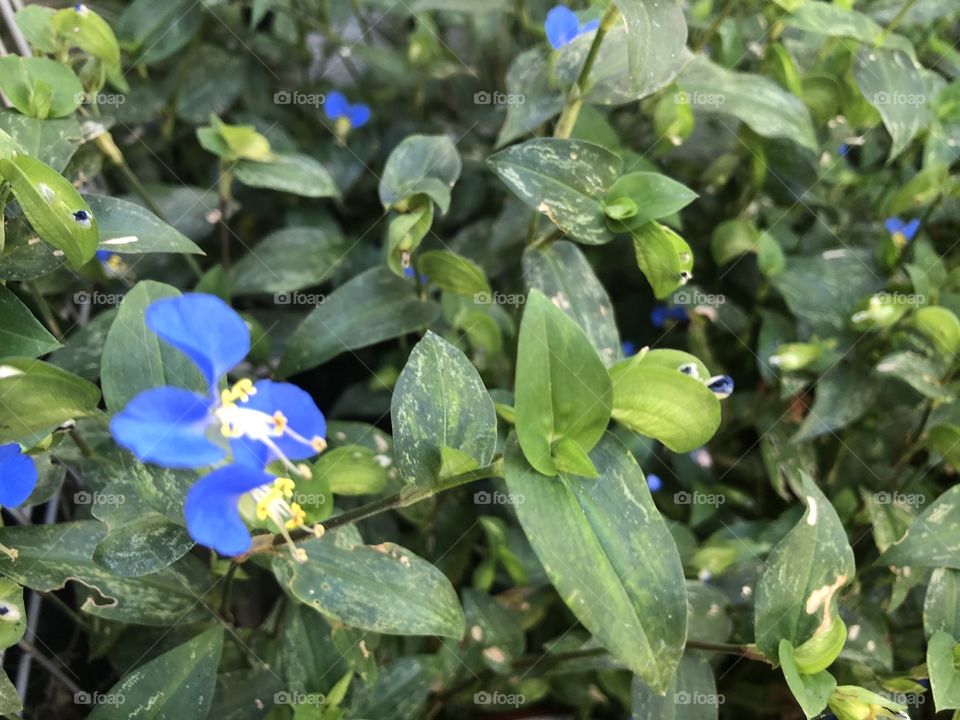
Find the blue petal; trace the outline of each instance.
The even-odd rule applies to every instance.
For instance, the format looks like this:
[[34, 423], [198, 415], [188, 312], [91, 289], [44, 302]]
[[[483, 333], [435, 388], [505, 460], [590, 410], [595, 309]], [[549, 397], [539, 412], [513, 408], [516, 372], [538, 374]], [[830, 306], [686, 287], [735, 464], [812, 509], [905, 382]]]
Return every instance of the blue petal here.
[[221, 555], [230, 556], [241, 554], [250, 549], [252, 543], [251, 536], [239, 513], [238, 502], [243, 495], [252, 489], [272, 483], [273, 477], [259, 470], [243, 466], [229, 465], [212, 472], [201, 479], [191, 487], [187, 494], [184, 507], [184, 514], [189, 533], [196, 542], [212, 548]]
[[723, 399], [731, 395], [734, 390], [734, 381], [729, 375], [721, 375], [710, 378], [707, 382], [707, 386], [719, 399]]
[[[242, 407], [260, 411], [272, 415], [278, 411], [286, 417], [289, 429], [308, 440], [316, 437], [325, 438], [327, 429], [324, 416], [308, 393], [293, 384], [262, 380], [255, 384], [256, 391]], [[235, 462], [254, 467], [262, 467], [278, 459], [266, 445], [261, 442], [244, 437], [232, 440], [231, 445]], [[314, 456], [318, 452], [310, 446], [286, 435], [272, 439], [289, 460], [303, 460]]]
[[885, 228], [890, 234], [894, 234], [898, 232], [902, 232], [904, 225], [903, 221], [897, 217], [891, 217], [886, 220], [884, 224]]
[[636, 354], [638, 349], [635, 343], [629, 340], [622, 341], [622, 353], [624, 357], [630, 357]]
[[368, 122], [371, 116], [371, 110], [369, 106], [365, 104], [354, 104], [349, 107], [346, 114], [352, 128], [360, 128]]
[[248, 327], [241, 317], [221, 299], [213, 295], [193, 293], [176, 298], [163, 299], [152, 303], [146, 310], [146, 323], [158, 336], [184, 353], [198, 366], [211, 387], [215, 387], [220, 377], [244, 359], [250, 348], [250, 335]]
[[662, 487], [663, 483], [661, 478], [658, 475], [650, 473], [646, 477], [648, 487], [651, 492], [655, 492], [659, 491]]
[[667, 309], [665, 305], [659, 304], [652, 309], [650, 317], [652, 325], [657, 328], [663, 328], [667, 317]]
[[562, 5], [557, 5], [548, 12], [544, 26], [548, 40], [554, 49], [560, 49], [574, 40], [577, 36], [579, 29], [579, 22], [575, 13], [567, 7]]
[[580, 26], [577, 35], [578, 36], [590, 33], [598, 29], [600, 24], [599, 19], [596, 19], [583, 24]]
[[97, 250], [95, 254], [96, 259], [101, 262], [109, 260], [113, 253], [108, 250]]
[[902, 231], [905, 238], [909, 241], [914, 238], [920, 227], [920, 219], [913, 219], [904, 225]]
[[146, 390], [133, 398], [122, 411], [111, 420], [110, 429], [117, 443], [129, 450], [140, 460], [172, 468], [194, 468], [216, 463], [225, 457], [225, 450], [207, 439], [206, 430], [215, 420], [209, 404], [209, 399], [186, 390], [168, 387]]
[[324, 110], [327, 117], [331, 120], [337, 120], [338, 118], [347, 116], [349, 109], [349, 104], [345, 95], [338, 91], [334, 91], [327, 94], [324, 103]]
[[38, 475], [36, 467], [32, 459], [22, 453], [17, 443], [0, 445], [0, 505], [8, 507], [15, 507], [24, 503], [33, 491], [37, 483]]

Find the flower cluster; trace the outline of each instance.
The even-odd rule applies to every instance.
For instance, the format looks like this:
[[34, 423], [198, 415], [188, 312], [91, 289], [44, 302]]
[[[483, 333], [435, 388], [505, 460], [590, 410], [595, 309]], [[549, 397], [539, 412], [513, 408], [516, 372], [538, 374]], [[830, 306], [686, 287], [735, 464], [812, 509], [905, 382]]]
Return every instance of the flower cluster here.
[[110, 423], [115, 440], [142, 461], [172, 468], [215, 468], [194, 484], [187, 494], [184, 510], [187, 527], [194, 540], [228, 556], [242, 554], [251, 548], [252, 539], [238, 508], [240, 498], [249, 492], [257, 502], [257, 519], [270, 520], [289, 538], [288, 530], [304, 524], [305, 512], [293, 502], [294, 476], [310, 478], [310, 468], [300, 462], [325, 450], [326, 420], [308, 393], [291, 384], [243, 379], [221, 390], [222, 380], [250, 351], [250, 332], [244, 320], [218, 297], [204, 294], [189, 294], [152, 303], [146, 311], [146, 324], [159, 337], [188, 356], [202, 373], [209, 389], [206, 395], [175, 387], [154, 388], [136, 395]]

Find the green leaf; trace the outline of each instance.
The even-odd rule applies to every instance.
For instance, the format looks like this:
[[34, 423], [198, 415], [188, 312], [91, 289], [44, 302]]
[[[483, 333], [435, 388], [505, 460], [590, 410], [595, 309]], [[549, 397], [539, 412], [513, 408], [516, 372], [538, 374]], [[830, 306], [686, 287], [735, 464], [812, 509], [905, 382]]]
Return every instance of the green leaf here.
[[232, 289], [236, 294], [279, 293], [276, 301], [282, 303], [292, 300], [286, 293], [326, 282], [346, 259], [348, 254], [342, 237], [333, 227], [289, 227], [270, 233], [234, 266], [231, 273]]
[[957, 642], [953, 636], [943, 631], [938, 631], [932, 635], [928, 641], [927, 654], [926, 658], [931, 687], [937, 712], [949, 709], [960, 708], [960, 669], [957, 664], [956, 655]]
[[[80, 267], [94, 257], [99, 240], [97, 220], [90, 208], [73, 186], [51, 167], [34, 158], [21, 154], [11, 160], [0, 160], [0, 175], [9, 182], [13, 193], [30, 223], [41, 238], [63, 252], [74, 267]], [[87, 226], [82, 225], [73, 215], [79, 211], [86, 211], [92, 218]]]
[[65, 8], [53, 14], [52, 23], [58, 35], [65, 40], [69, 47], [75, 47], [100, 60], [103, 64], [108, 78], [119, 90], [127, 90], [128, 86], [123, 76], [120, 61], [121, 56], [118, 41], [111, 27], [102, 17], [86, 8], [81, 13], [75, 8]]
[[954, 485], [941, 495], [915, 519], [905, 536], [887, 550], [877, 562], [881, 564], [902, 567], [910, 566], [925, 567], [944, 567], [960, 570], [960, 485]]
[[690, 104], [697, 113], [731, 115], [745, 123], [758, 134], [764, 137], [789, 139], [811, 150], [816, 150], [817, 143], [809, 111], [799, 99], [783, 90], [770, 79], [756, 74], [734, 72], [712, 62], [703, 56], [697, 56], [682, 72], [678, 81], [683, 90], [682, 101]]
[[885, 35], [884, 28], [867, 15], [837, 4], [815, 0], [805, 0], [796, 10], [782, 19], [785, 25], [809, 32], [834, 37], [844, 37], [851, 38], [872, 46], [878, 46], [882, 43], [889, 47], [897, 47], [912, 55], [913, 49], [909, 41], [898, 35]]
[[462, 162], [454, 143], [445, 135], [413, 135], [406, 138], [395, 147], [388, 158], [379, 185], [379, 196], [384, 209], [390, 209], [417, 194], [425, 194], [435, 203], [443, 215], [449, 210], [451, 190], [461, 174]]
[[78, 147], [84, 140], [80, 124], [75, 118], [50, 119], [40, 120], [10, 111], [0, 111], [0, 129], [10, 135], [24, 153], [38, 159], [60, 172], [64, 169]]
[[960, 350], [960, 319], [949, 309], [938, 306], [926, 306], [918, 309], [913, 318], [913, 323], [925, 336], [929, 338], [942, 353], [952, 357]]
[[464, 616], [454, 589], [442, 572], [425, 560], [392, 542], [374, 546], [350, 545], [343, 533], [339, 532], [298, 544], [307, 554], [306, 562], [299, 562], [286, 555], [275, 558], [273, 568], [278, 580], [295, 598], [331, 618], [351, 626], [384, 634], [431, 635], [460, 639], [464, 631]]
[[446, 291], [468, 296], [489, 295], [492, 290], [482, 268], [470, 259], [447, 250], [432, 250], [420, 254], [417, 260], [417, 271], [426, 275], [429, 282]]
[[23, 708], [17, 690], [5, 672], [0, 672], [0, 714], [12, 716], [21, 712]]
[[687, 653], [683, 656], [676, 673], [668, 686], [665, 694], [660, 694], [652, 690], [635, 676], [632, 682], [631, 720], [716, 720], [718, 716], [719, 704], [723, 702], [723, 696], [717, 694], [716, 682], [713, 670], [705, 653]]
[[391, 406], [391, 416], [394, 435], [394, 449], [398, 467], [405, 480], [422, 485], [434, 484], [441, 477], [441, 452], [445, 449], [452, 449], [471, 458], [476, 468], [485, 465], [492, 459], [497, 443], [497, 423], [494, 405], [477, 371], [463, 353], [429, 330], [424, 338], [415, 346], [395, 386]]
[[890, 155], [891, 160], [899, 156], [912, 140], [929, 122], [929, 99], [926, 95], [926, 85], [919, 64], [905, 50], [861, 46], [857, 52], [853, 69], [855, 78], [864, 97], [879, 112], [892, 139]]
[[439, 314], [439, 307], [434, 303], [419, 299], [410, 284], [396, 277], [386, 268], [374, 268], [357, 276], [326, 297], [325, 302], [314, 309], [292, 334], [277, 371], [280, 376], [287, 376], [320, 365], [343, 352], [375, 344], [422, 328], [430, 324]]
[[84, 612], [107, 619], [141, 625], [167, 626], [178, 623], [202, 622], [210, 618], [209, 612], [198, 600], [195, 588], [211, 587], [212, 578], [194, 558], [186, 557], [174, 566], [140, 578], [119, 577], [95, 563], [92, 559], [97, 546], [106, 536], [106, 526], [96, 521], [60, 522], [54, 525], [9, 527], [0, 529], [0, 543], [17, 551], [19, 555], [16, 561], [0, 554], [0, 572], [20, 584], [41, 592], [46, 592], [64, 587], [71, 580], [76, 581], [77, 587], [85, 596], [80, 608]]
[[131, 399], [142, 391], [163, 386], [185, 387], [202, 393], [206, 391], [206, 384], [196, 366], [183, 353], [164, 342], [145, 325], [145, 311], [150, 304], [160, 299], [180, 296], [180, 292], [171, 286], [153, 281], [141, 281], [123, 299], [105, 342], [101, 364], [102, 385], [107, 408], [112, 412], [119, 412]]
[[[719, 400], [702, 381], [710, 375], [704, 374], [698, 379], [680, 372], [678, 368], [682, 365], [696, 360], [690, 356], [680, 359], [674, 351], [653, 350], [630, 358], [613, 367], [610, 372], [613, 391], [612, 417], [630, 429], [658, 440], [675, 452], [688, 452], [704, 445], [714, 434], [719, 426], [721, 417]], [[669, 364], [662, 362], [669, 359]]]
[[91, 720], [119, 720], [136, 716], [142, 720], [162, 720], [168, 718], [205, 718], [211, 706], [223, 644], [223, 628], [219, 623], [189, 641], [170, 650], [131, 671], [109, 690], [108, 696], [123, 697], [123, 703], [99, 703], [90, 715]]
[[656, 222], [650, 222], [631, 231], [636, 258], [639, 267], [647, 279], [658, 299], [665, 298], [688, 281], [692, 277], [693, 253], [686, 241], [672, 230]]
[[808, 719], [816, 718], [826, 709], [829, 698], [838, 685], [835, 679], [828, 671], [822, 671], [812, 674], [801, 674], [794, 659], [794, 648], [788, 639], [780, 639], [778, 650], [779, 661], [785, 679], [794, 697]]
[[238, 181], [250, 187], [265, 188], [312, 198], [327, 197], [339, 197], [340, 193], [333, 179], [323, 165], [310, 156], [302, 154], [283, 154], [277, 153], [270, 162], [256, 162], [248, 160], [241, 160], [233, 167], [233, 173]]
[[113, 251], [122, 254], [171, 253], [204, 254], [202, 250], [191, 240], [148, 210], [137, 204], [114, 197], [90, 194], [83, 196], [97, 219], [100, 235], [100, 249]]
[[619, 176], [623, 164], [619, 157], [601, 146], [578, 140], [550, 139], [534, 139], [502, 150], [488, 158], [487, 163], [500, 178], [526, 205], [544, 214], [565, 233], [584, 244], [602, 244], [610, 241], [613, 237], [607, 229], [602, 204], [603, 197]]
[[[551, 58], [539, 48], [532, 48], [517, 55], [508, 68], [505, 80], [506, 98], [515, 100], [507, 104], [506, 117], [497, 137], [495, 147], [499, 148], [529, 133], [545, 122], [560, 113], [564, 105], [564, 95], [551, 79]], [[493, 96], [478, 94], [474, 97], [478, 100], [488, 100]]]
[[84, 494], [93, 501], [92, 514], [108, 526], [108, 534], [98, 545], [94, 554], [94, 561], [117, 575], [127, 577], [139, 577], [155, 572], [172, 564], [185, 555], [194, 545], [185, 528], [152, 509], [142, 501], [126, 479], [118, 479], [107, 485], [102, 492]]
[[14, 17], [17, 26], [25, 36], [31, 47], [44, 53], [51, 54], [56, 52], [56, 35], [52, 21], [55, 9], [40, 5], [30, 4], [17, 11]]
[[23, 601], [23, 587], [7, 577], [0, 577], [0, 608], [4, 609], [0, 619], [0, 650], [16, 645], [23, 636], [26, 630], [26, 613]]
[[949, 568], [937, 568], [931, 575], [924, 599], [923, 616], [924, 632], [928, 637], [938, 632], [944, 632], [954, 636], [960, 635], [960, 571]]
[[[615, 219], [622, 220], [622, 224], [628, 228], [637, 228], [649, 222], [674, 214], [694, 201], [699, 196], [684, 185], [660, 173], [648, 172], [634, 172], [622, 176], [611, 186], [603, 201], [606, 207], [625, 199], [632, 201], [635, 211]], [[615, 222], [614, 229], [619, 226]]]
[[[672, 82], [682, 67], [688, 32], [683, 10], [680, 5], [670, 2], [663, 3], [646, 0], [617, 0], [616, 4], [621, 14], [626, 30], [629, 87], [632, 95], [639, 99]], [[611, 63], [604, 67], [599, 57], [601, 68], [597, 78], [591, 77], [591, 84], [603, 81], [603, 75], [612, 71]]]
[[528, 247], [523, 254], [523, 275], [530, 288], [539, 290], [575, 321], [587, 335], [605, 365], [610, 366], [617, 360], [620, 352], [620, 341], [612, 304], [605, 288], [596, 276], [590, 263], [576, 245], [567, 241], [560, 241], [543, 248]]
[[854, 579], [855, 561], [843, 525], [830, 502], [810, 478], [804, 474], [803, 489], [806, 512], [797, 524], [772, 550], [766, 560], [757, 586], [755, 616], [755, 637], [758, 648], [769, 658], [778, 658], [780, 641], [786, 639], [795, 648], [809, 639], [821, 623], [826, 612], [833, 616], [837, 613], [836, 592]]
[[926, 397], [942, 401], [948, 401], [952, 399], [953, 395], [941, 382], [942, 371], [935, 362], [924, 356], [907, 351], [892, 354], [885, 357], [877, 364], [878, 372], [898, 378]]
[[588, 454], [603, 434], [610, 420], [612, 394], [610, 379], [601, 359], [580, 326], [535, 288], [529, 294], [519, 333], [515, 387], [516, 428], [520, 444], [530, 464], [544, 475], [556, 475], [557, 469], [553, 456], [555, 443], [566, 438], [575, 442]]
[[117, 22], [117, 33], [123, 48], [135, 54], [135, 62], [147, 65], [161, 61], [173, 55], [183, 48], [199, 30], [203, 17], [203, 7], [192, 0], [168, 0], [159, 6], [152, 0], [135, 0], [125, 7]]
[[93, 414], [97, 411], [100, 393], [96, 386], [52, 365], [28, 358], [8, 358], [0, 360], [0, 444], [24, 438], [39, 431], [47, 431], [69, 420]]
[[555, 478], [545, 477], [527, 464], [514, 437], [509, 440], [505, 454], [505, 473], [508, 489], [516, 500], [515, 510], [527, 537], [555, 588], [573, 613], [604, 647], [658, 693], [667, 690], [681, 657], [686, 636], [687, 601], [682, 567], [675, 543], [654, 504], [642, 473], [629, 451], [615, 437], [607, 433], [589, 455], [600, 477], [589, 481], [563, 474]]
[[24, 58], [17, 55], [0, 56], [0, 90], [21, 113], [39, 119], [63, 117], [72, 114], [83, 101], [84, 89], [78, 77], [66, 66], [49, 58], [32, 57]]
[[757, 251], [760, 233], [752, 222], [739, 218], [732, 218], [722, 222], [715, 227], [711, 236], [711, 248], [712, 254], [717, 264], [723, 266], [744, 254]]
[[15, 294], [5, 287], [0, 286], [0, 345], [5, 353], [27, 357], [37, 357], [53, 351], [60, 347], [60, 343], [36, 320], [28, 308], [19, 300]]
[[353, 495], [376, 494], [384, 490], [389, 480], [388, 472], [374, 451], [360, 445], [350, 445], [325, 451], [313, 465], [314, 478], [319, 478], [328, 483], [331, 491], [337, 495]]

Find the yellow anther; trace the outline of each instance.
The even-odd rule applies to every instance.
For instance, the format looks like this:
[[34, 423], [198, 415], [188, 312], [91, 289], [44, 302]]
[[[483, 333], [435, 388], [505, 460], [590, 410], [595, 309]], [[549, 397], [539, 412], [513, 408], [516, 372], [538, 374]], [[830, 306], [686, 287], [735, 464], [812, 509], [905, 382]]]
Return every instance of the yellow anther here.
[[298, 474], [302, 477], [306, 479], [312, 479], [312, 472], [310, 468], [307, 464], [303, 463], [299, 463], [295, 468]]
[[237, 438], [242, 436], [242, 431], [241, 431], [228, 423], [221, 423], [221, 433], [224, 437], [232, 439], [233, 438]]
[[252, 395], [256, 394], [256, 389], [254, 386], [253, 381], [248, 378], [244, 378], [235, 383], [233, 386], [221, 393], [221, 397], [224, 405], [231, 404], [238, 402], [247, 402]]
[[274, 482], [274, 488], [282, 494], [285, 498], [289, 499], [292, 495], [295, 488], [295, 483], [290, 478], [284, 477], [277, 477]]
[[327, 443], [324, 438], [318, 436], [314, 436], [310, 441], [311, 447], [318, 453], [322, 452], [327, 448]]
[[119, 255], [113, 254], [108, 259], [106, 265], [111, 269], [118, 272], [125, 270], [126, 266], [122, 259]]
[[271, 487], [263, 497], [258, 500], [256, 510], [258, 520], [265, 520], [270, 516], [271, 506], [278, 501], [283, 501], [283, 494], [275, 487]]
[[893, 242], [896, 247], [901, 248], [905, 247], [907, 243], [906, 236], [901, 232], [895, 232], [892, 237]]
[[306, 519], [306, 513], [298, 503], [291, 503], [290, 506], [291, 518], [285, 523], [286, 529], [294, 529], [303, 525]]
[[273, 431], [276, 436], [282, 436], [288, 425], [288, 421], [285, 415], [280, 411], [276, 411], [272, 417]]

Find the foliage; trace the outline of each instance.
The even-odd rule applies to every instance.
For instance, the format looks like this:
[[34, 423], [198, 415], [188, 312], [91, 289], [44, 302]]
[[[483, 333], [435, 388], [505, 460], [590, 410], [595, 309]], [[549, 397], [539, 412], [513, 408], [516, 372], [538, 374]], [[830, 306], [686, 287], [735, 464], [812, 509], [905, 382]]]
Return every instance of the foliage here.
[[960, 707], [960, 404], [955, 376], [960, 340], [960, 275], [954, 262], [960, 223], [960, 6], [935, 0], [584, 1], [570, 8], [538, 0], [164, 0], [106, 1], [58, 9], [28, 4], [5, 30], [0, 75], [0, 491], [0, 650], [0, 714], [45, 717], [321, 720], [548, 716], [585, 718], [917, 718]]

